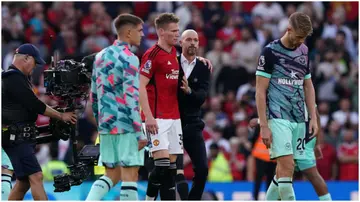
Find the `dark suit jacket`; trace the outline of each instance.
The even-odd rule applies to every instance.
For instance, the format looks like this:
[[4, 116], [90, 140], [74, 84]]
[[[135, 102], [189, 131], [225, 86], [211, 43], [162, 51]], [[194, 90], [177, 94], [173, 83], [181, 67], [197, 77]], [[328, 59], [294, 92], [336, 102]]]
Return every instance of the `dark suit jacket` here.
[[201, 112], [200, 108], [208, 95], [210, 75], [210, 71], [206, 65], [202, 62], [196, 58], [196, 64], [190, 75], [187, 80], [188, 80], [188, 84], [191, 89], [192, 93], [187, 95], [180, 87], [182, 86], [182, 79], [184, 75], [184, 71], [183, 71], [181, 62], [181, 58], [179, 55], [178, 59], [180, 68], [179, 75], [178, 95], [179, 109], [180, 112], [182, 125], [184, 126], [191, 123], [201, 122]]

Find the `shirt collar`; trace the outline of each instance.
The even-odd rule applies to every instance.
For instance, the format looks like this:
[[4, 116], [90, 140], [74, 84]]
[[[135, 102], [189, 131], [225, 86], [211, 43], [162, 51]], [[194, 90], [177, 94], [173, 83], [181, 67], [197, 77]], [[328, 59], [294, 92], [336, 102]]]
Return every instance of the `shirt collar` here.
[[117, 40], [114, 41], [113, 45], [118, 46], [127, 46], [125, 47], [130, 48], [129, 44], [126, 42], [121, 41], [117, 39]]
[[195, 56], [194, 60], [189, 63], [189, 62], [182, 53], [181, 56], [181, 64], [185, 63], [183, 62], [188, 62], [186, 63], [190, 65], [193, 64], [195, 65], [196, 63], [196, 59], [197, 59]]

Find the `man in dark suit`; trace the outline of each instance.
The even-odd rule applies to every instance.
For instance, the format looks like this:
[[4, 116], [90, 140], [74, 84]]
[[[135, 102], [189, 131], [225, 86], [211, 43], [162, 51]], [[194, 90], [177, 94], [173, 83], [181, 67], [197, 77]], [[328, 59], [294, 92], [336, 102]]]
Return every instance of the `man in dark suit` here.
[[179, 109], [181, 118], [183, 134], [183, 145], [192, 162], [195, 175], [193, 179], [192, 188], [188, 194], [188, 186], [185, 180], [183, 169], [183, 155], [178, 155], [177, 166], [177, 174], [176, 179], [177, 185], [177, 189], [182, 200], [201, 200], [207, 178], [208, 170], [206, 150], [204, 140], [202, 135], [202, 131], [205, 125], [200, 116], [201, 115], [200, 108], [207, 96], [209, 88], [210, 72], [208, 67], [196, 57], [196, 53], [199, 46], [199, 41], [198, 34], [193, 30], [185, 30], [181, 37], [180, 45], [182, 48], [182, 53], [178, 58], [180, 66], [179, 79], [179, 88], [178, 93]]

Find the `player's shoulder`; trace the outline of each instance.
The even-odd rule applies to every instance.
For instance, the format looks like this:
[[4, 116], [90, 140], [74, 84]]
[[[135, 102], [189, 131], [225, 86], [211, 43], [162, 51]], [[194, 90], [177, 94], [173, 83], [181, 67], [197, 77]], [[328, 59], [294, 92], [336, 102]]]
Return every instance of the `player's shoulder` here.
[[299, 49], [300, 49], [302, 53], [306, 53], [307, 54], [308, 53], [308, 49], [307, 44], [306, 46], [303, 42], [299, 47]]
[[152, 60], [156, 58], [156, 57], [162, 49], [156, 44], [151, 47], [144, 53], [143, 57], [146, 57], [148, 60]]
[[280, 46], [281, 46], [280, 41], [280, 39], [275, 39], [277, 40], [274, 40], [268, 43], [264, 48], [265, 49], [275, 49]]

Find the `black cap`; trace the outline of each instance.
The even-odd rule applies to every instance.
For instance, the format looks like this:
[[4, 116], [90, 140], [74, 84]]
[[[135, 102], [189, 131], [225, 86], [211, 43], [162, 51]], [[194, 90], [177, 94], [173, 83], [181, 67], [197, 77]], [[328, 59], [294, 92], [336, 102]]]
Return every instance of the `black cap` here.
[[42, 64], [42, 65], [46, 64], [45, 61], [41, 58], [40, 53], [37, 47], [31, 44], [29, 44], [28, 43], [20, 46], [16, 49], [15, 54], [21, 54], [28, 55], [34, 57], [36, 64]]

